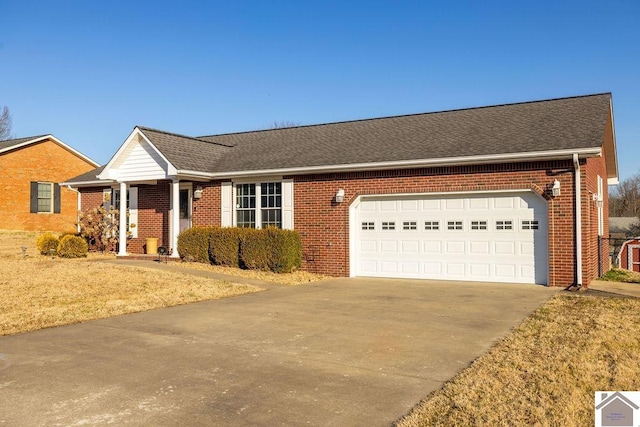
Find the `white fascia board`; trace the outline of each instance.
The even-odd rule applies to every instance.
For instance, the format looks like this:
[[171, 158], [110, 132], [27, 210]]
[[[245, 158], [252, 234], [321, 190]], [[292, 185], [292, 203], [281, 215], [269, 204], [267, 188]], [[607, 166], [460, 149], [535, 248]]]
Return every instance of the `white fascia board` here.
[[0, 154], [2, 153], [20, 148], [50, 139], [63, 148], [68, 151], [87, 162], [96, 167], [100, 166], [98, 163], [74, 149], [60, 140], [54, 136], [50, 134], [29, 140], [19, 144], [8, 147], [4, 149], [0, 150]]
[[613, 109], [612, 98], [610, 98], [610, 115], [612, 131], [612, 143], [613, 147], [611, 147], [611, 153], [613, 153], [614, 168], [615, 170], [608, 174], [608, 180], [614, 180], [617, 185], [619, 176], [618, 169], [616, 141], [615, 126], [613, 113]]
[[538, 152], [516, 153], [479, 156], [456, 157], [433, 159], [423, 159], [383, 162], [316, 166], [246, 171], [239, 171], [216, 173], [209, 174], [211, 178], [228, 178], [267, 175], [300, 175], [314, 173], [325, 173], [378, 170], [418, 168], [425, 167], [456, 166], [479, 164], [500, 163], [508, 163], [528, 161], [536, 161], [572, 159], [573, 154], [577, 153], [582, 158], [602, 156], [602, 147], [583, 149], [561, 150]]
[[144, 134], [138, 127], [135, 127], [131, 133], [105, 166], [102, 172], [98, 176], [99, 179], [117, 179], [117, 177], [111, 176], [111, 170], [114, 164], [119, 158], [125, 150], [133, 141], [134, 136], [139, 135], [154, 149], [163, 160], [167, 162], [168, 168], [167, 175], [175, 175], [177, 170]]
[[92, 181], [80, 181], [76, 182], [72, 181], [62, 182], [58, 185], [63, 186], [68, 186], [76, 188], [83, 187], [99, 186], [103, 186], [107, 187], [111, 185], [117, 181], [109, 180], [96, 180]]

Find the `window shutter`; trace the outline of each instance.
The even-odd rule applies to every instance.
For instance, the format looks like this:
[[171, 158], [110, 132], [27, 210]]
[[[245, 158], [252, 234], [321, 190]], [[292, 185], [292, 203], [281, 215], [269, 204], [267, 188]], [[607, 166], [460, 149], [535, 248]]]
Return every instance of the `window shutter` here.
[[233, 187], [232, 182], [222, 182], [221, 185], [221, 227], [229, 227], [233, 226], [233, 216], [232, 218], [233, 210]]
[[33, 213], [37, 213], [38, 211], [38, 183], [36, 182], [31, 182], [30, 185], [30, 212]]
[[129, 199], [129, 230], [132, 238], [138, 238], [138, 230], [139, 226], [138, 221], [138, 187], [130, 187], [128, 191]]
[[293, 180], [289, 179], [290, 180], [282, 180], [282, 229], [294, 229], [293, 206]]
[[61, 211], [61, 192], [59, 184], [55, 183], [53, 184], [54, 190], [54, 196], [53, 194], [54, 202], [54, 213], [58, 213], [58, 215]]

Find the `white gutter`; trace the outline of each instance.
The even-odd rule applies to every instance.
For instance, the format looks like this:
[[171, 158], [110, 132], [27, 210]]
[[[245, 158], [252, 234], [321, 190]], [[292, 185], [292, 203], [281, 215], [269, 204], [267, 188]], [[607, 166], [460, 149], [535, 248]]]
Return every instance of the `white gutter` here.
[[67, 188], [77, 194], [77, 226], [76, 224], [77, 232], [80, 233], [81, 231], [80, 220], [79, 213], [81, 210], [81, 194], [79, 190], [74, 189], [71, 185], [67, 185]]
[[406, 160], [384, 162], [331, 165], [301, 167], [244, 171], [235, 171], [215, 173], [211, 173], [207, 176], [213, 179], [218, 178], [230, 178], [244, 176], [279, 175], [290, 175], [316, 173], [324, 173], [395, 169], [464, 165], [473, 164], [483, 164], [499, 162], [536, 161], [567, 159], [571, 159], [574, 154], [578, 154], [582, 158], [602, 155], [601, 147], [576, 150], [560, 150], [537, 152], [502, 154], [479, 156], [451, 157], [446, 158]]
[[582, 227], [581, 204], [581, 182], [579, 158], [578, 154], [574, 152], [573, 157], [575, 184], [575, 224], [576, 229], [575, 236], [576, 258], [576, 285], [579, 289], [582, 285], [583, 280], [582, 273]]

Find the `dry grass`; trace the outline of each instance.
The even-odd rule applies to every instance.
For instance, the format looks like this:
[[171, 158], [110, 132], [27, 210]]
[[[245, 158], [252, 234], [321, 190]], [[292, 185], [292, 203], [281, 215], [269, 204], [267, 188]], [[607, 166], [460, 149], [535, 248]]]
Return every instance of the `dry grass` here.
[[332, 278], [332, 277], [299, 270], [292, 273], [276, 273], [269, 271], [247, 270], [242, 269], [208, 264], [193, 262], [187, 263], [176, 263], [175, 265], [188, 268], [230, 275], [259, 280], [267, 282], [285, 285], [298, 285]]
[[[112, 265], [93, 261], [113, 257], [109, 255], [92, 255], [86, 259], [53, 259], [38, 254], [35, 248], [36, 233], [29, 233], [0, 231], [0, 335], [4, 335], [158, 308], [205, 300], [221, 298], [259, 291], [261, 288], [198, 277], [192, 275], [160, 271], [151, 269]], [[27, 246], [27, 258], [23, 259], [21, 245]]]
[[622, 269], [617, 268], [613, 268], [602, 276], [600, 279], [602, 280], [629, 283], [640, 283], [640, 273]]
[[397, 425], [405, 427], [418, 426], [482, 425], [493, 426], [533, 425], [546, 426], [577, 426], [594, 425], [594, 392], [600, 390], [640, 390], [640, 372], [638, 361], [640, 350], [640, 300], [559, 294], [526, 319], [511, 335], [495, 345], [492, 349], [442, 388], [428, 397]]

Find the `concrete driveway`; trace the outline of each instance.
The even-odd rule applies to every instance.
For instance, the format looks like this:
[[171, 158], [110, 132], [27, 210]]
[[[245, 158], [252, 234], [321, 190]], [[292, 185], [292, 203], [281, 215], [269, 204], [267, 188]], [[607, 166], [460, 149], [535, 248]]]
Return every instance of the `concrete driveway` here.
[[540, 286], [357, 278], [334, 280], [296, 287], [282, 287], [255, 294], [123, 316], [0, 338], [0, 425], [155, 425], [159, 426], [182, 425], [388, 425], [410, 410], [417, 402], [471, 362], [558, 290]]

